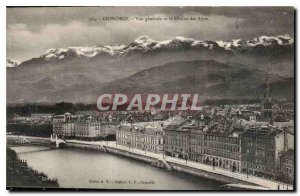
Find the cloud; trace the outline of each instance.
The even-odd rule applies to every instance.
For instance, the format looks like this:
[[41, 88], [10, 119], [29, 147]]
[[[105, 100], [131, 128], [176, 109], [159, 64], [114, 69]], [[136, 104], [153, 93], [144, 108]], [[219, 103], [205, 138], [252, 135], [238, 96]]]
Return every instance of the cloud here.
[[[293, 18], [291, 18], [291, 9], [267, 9], [259, 8], [255, 9], [251, 8], [208, 8], [186, 7], [182, 8], [162, 7], [135, 8], [131, 7], [113, 7], [71, 8], [9, 8], [7, 14], [7, 54], [8, 58], [15, 58], [19, 60], [24, 60], [41, 55], [49, 48], [53, 48], [73, 46], [89, 46], [99, 44], [127, 44], [142, 35], [147, 35], [157, 40], [171, 39], [172, 37], [179, 36], [189, 37], [202, 40], [226, 40], [234, 38], [249, 38], [261, 35], [291, 34], [293, 31]], [[101, 18], [103, 16], [129, 16], [133, 17], [137, 16], [150, 17], [195, 17], [204, 16], [210, 18], [204, 22], [186, 21], [157, 21], [153, 22], [133, 21], [105, 21], [89, 22], [89, 17]], [[288, 16], [292, 20], [286, 20]]]
[[[87, 46], [99, 44], [121, 44], [130, 42], [142, 35], [146, 34], [158, 40], [169, 39], [178, 35], [196, 38], [208, 39], [212, 38], [211, 25], [215, 26], [212, 31], [223, 31], [223, 33], [234, 24], [234, 21], [221, 16], [212, 17], [209, 22], [194, 22], [190, 21], [186, 22], [182, 21], [155, 22], [133, 21], [114, 21], [103, 24], [87, 25], [89, 24], [79, 21], [72, 21], [67, 24], [47, 24], [41, 27], [41, 31], [31, 31], [28, 25], [21, 23], [8, 25], [7, 30], [7, 49], [8, 53], [13, 53], [22, 52], [23, 50], [32, 51], [35, 55], [39, 55], [48, 48], [57, 47], [80, 46]], [[159, 15], [153, 15], [148, 17], [169, 17], [161, 14]], [[192, 15], [184, 15], [184, 17], [189, 17]]]

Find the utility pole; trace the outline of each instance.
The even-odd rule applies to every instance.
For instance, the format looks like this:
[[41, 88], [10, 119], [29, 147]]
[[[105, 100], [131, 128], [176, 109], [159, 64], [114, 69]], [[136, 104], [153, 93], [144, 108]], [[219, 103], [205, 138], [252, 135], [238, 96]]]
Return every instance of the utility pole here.
[[249, 174], [248, 173], [248, 166], [249, 164], [247, 160], [247, 179]]
[[146, 136], [144, 136], [144, 151], [146, 155]]
[[131, 151], [133, 151], [133, 147], [134, 147], [133, 143], [134, 139], [134, 134], [132, 130], [131, 135]]
[[187, 165], [187, 161], [188, 159], [186, 154], [186, 156], [186, 163]]
[[129, 151], [130, 151], [131, 141], [131, 135], [130, 137], [130, 142], [128, 146], [129, 147]]

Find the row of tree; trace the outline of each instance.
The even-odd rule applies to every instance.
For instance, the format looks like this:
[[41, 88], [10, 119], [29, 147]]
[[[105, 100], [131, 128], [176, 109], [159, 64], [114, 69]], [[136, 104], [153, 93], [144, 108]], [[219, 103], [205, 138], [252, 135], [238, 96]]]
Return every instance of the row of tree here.
[[8, 105], [7, 108], [7, 118], [10, 119], [14, 115], [16, 114], [22, 116], [29, 116], [33, 113], [47, 113], [62, 114], [67, 112], [74, 113], [77, 111], [92, 110], [96, 110], [97, 108], [96, 104], [87, 104], [79, 103], [73, 104], [75, 103], [60, 102], [62, 103], [50, 104], [34, 104], [14, 105]]
[[9, 132], [18, 135], [36, 136], [39, 137], [50, 137], [53, 132], [53, 125], [51, 124], [31, 124], [33, 125], [25, 124], [7, 124], [7, 132]]

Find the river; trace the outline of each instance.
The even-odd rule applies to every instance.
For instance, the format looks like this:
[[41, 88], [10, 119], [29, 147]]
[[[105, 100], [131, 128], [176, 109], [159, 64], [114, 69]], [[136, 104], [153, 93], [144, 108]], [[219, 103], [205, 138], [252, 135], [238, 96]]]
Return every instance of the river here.
[[56, 178], [61, 188], [86, 188], [93, 189], [97, 188], [110, 189], [139, 189], [162, 190], [216, 190], [221, 188], [219, 183], [173, 171], [165, 171], [145, 163], [110, 154], [72, 149], [50, 149], [46, 147], [32, 146], [20, 146], [18, 147], [12, 147], [17, 153], [21, 159], [25, 159], [30, 167], [43, 173], [47, 174], [49, 178]]

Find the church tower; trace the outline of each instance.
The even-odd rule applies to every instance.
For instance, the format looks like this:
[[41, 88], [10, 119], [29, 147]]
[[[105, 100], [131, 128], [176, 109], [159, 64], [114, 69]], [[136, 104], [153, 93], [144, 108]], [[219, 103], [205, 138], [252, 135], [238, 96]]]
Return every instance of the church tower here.
[[264, 94], [264, 97], [262, 101], [261, 118], [264, 121], [272, 121], [273, 115], [272, 103], [272, 99], [270, 95], [270, 90], [268, 78], [268, 75], [266, 75], [266, 80], [267, 88]]

